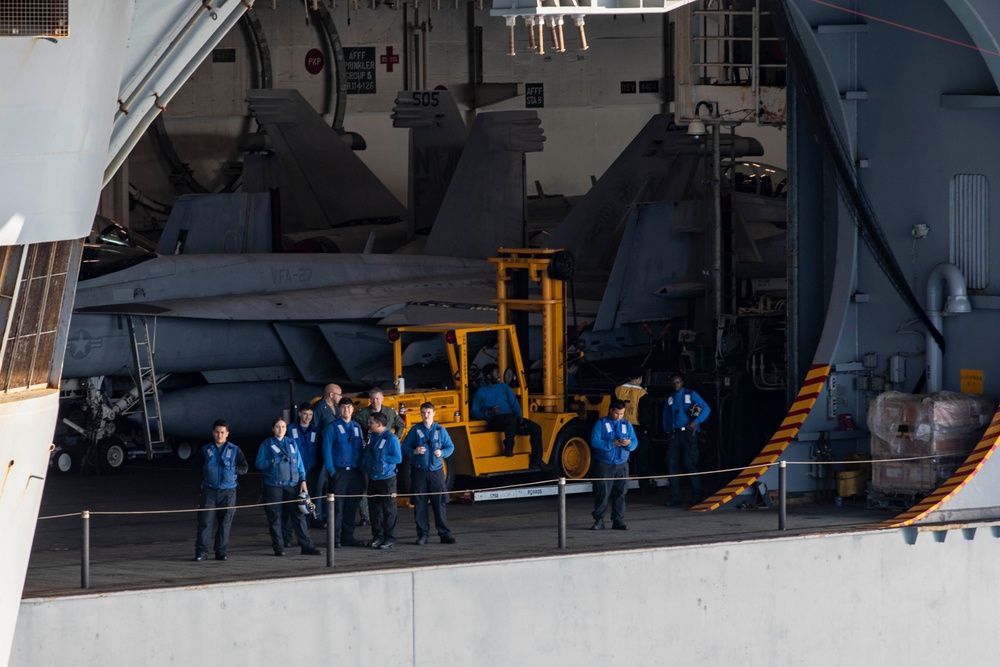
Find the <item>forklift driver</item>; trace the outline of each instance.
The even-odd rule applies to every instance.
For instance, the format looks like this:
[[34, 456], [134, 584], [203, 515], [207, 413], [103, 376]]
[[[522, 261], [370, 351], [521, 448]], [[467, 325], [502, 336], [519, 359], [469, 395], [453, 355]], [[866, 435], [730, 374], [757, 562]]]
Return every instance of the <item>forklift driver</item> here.
[[504, 432], [504, 456], [511, 458], [514, 454], [515, 435], [529, 435], [531, 449], [530, 466], [536, 468], [542, 468], [541, 429], [537, 423], [523, 417], [520, 404], [512, 390], [508, 385], [500, 381], [500, 372], [497, 364], [489, 363], [482, 368], [484, 384], [478, 389], [472, 401], [471, 412], [474, 419], [483, 419], [487, 421], [489, 430]]

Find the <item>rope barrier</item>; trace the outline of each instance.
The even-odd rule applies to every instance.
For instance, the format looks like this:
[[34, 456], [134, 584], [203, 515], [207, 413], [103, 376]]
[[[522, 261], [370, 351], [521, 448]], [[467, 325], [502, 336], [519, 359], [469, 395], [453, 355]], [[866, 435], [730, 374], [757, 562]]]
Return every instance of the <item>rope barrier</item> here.
[[[778, 531], [786, 530], [787, 486], [786, 475], [787, 465], [851, 465], [911, 461], [915, 461], [937, 457], [931, 456], [916, 456], [891, 459], [836, 461], [781, 461], [708, 471], [654, 475], [594, 478], [574, 480], [581, 482], [636, 481], [670, 479], [700, 475], [713, 475], [778, 466]], [[81, 542], [81, 588], [88, 589], [90, 584], [90, 515], [111, 516], [131, 516], [177, 514], [245, 509], [291, 504], [299, 504], [305, 499], [296, 498], [288, 500], [222, 507], [135, 511], [85, 511], [40, 517], [39, 521], [80, 516], [82, 520]], [[326, 504], [327, 513], [332, 512], [336, 497], [349, 499], [414, 498], [435, 495], [468, 495], [475, 492], [486, 493], [558, 483], [558, 549], [566, 548], [566, 477], [545, 480], [509, 484], [481, 489], [469, 489], [458, 491], [429, 492], [420, 494], [325, 494], [315, 497], [318, 501]], [[333, 550], [328, 544], [335, 542], [333, 531], [333, 522], [327, 521], [327, 568], [334, 566]]]
[[[476, 493], [484, 493], [553, 484], [557, 484], [559, 478], [554, 477], [541, 480], [472, 489], [432, 492], [418, 494], [406, 493], [384, 494], [336, 494], [337, 498], [361, 499], [366, 498], [411, 498], [438, 495], [460, 496]], [[602, 478], [592, 477], [576, 479], [567, 478], [567, 483], [579, 482], [579, 483], [620, 480], [633, 481], [666, 480], [689, 477], [742, 472], [748, 470], [778, 466], [782, 461], [697, 472]], [[261, 508], [276, 505], [301, 503], [301, 498], [270, 503], [257, 503], [217, 508], [194, 508], [169, 510], [117, 511], [90, 511], [90, 516], [127, 516], [194, 513], [213, 510]], [[926, 455], [920, 456], [870, 460], [812, 461], [784, 461], [788, 465], [851, 465], [914, 461], [937, 458], [940, 456]], [[81, 516], [81, 512], [38, 517], [38, 521]], [[315, 502], [325, 500], [325, 495], [309, 497]]]

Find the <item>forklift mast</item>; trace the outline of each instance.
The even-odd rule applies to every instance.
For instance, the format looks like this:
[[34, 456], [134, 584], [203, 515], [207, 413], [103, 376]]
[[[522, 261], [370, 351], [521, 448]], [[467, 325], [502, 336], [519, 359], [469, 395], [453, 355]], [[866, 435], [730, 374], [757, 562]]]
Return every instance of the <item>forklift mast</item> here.
[[[542, 393], [532, 395], [532, 412], [565, 413], [566, 349], [565, 337], [566, 330], [565, 281], [572, 277], [574, 266], [572, 254], [566, 251], [549, 249], [511, 249], [501, 248], [496, 257], [489, 259], [497, 268], [497, 295], [498, 325], [513, 325], [518, 333], [522, 356], [529, 357], [527, 346], [528, 316], [533, 313], [541, 314], [542, 336]], [[507, 346], [501, 344], [498, 364], [502, 368], [510, 367], [505, 357]], [[520, 362], [515, 367], [522, 376], [526, 376], [526, 370]], [[519, 387], [527, 387], [527, 377], [519, 377]], [[526, 400], [527, 392], [521, 392], [522, 401]]]

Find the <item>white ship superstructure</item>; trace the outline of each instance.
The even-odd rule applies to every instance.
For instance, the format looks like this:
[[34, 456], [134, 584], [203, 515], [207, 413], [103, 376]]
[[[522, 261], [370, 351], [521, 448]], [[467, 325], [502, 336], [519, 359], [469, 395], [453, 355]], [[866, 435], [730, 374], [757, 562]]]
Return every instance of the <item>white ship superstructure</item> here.
[[60, 377], [68, 322], [84, 238], [91, 229], [103, 184], [143, 130], [206, 53], [252, 3], [227, 0], [206, 3], [176, 0], [25, 0], [0, 6], [0, 323], [4, 329], [0, 349], [0, 459], [4, 463], [0, 487], [0, 572], [0, 657], [7, 664], [57, 417]]

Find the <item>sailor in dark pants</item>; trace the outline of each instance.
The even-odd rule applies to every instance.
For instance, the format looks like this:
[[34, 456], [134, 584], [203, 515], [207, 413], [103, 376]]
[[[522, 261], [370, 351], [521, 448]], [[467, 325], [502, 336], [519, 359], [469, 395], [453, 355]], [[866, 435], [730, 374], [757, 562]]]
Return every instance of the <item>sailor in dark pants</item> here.
[[[319, 492], [321, 487], [318, 483], [319, 471], [321, 467], [319, 460], [321, 454], [319, 436], [312, 421], [314, 413], [312, 406], [308, 403], [301, 405], [298, 411], [298, 422], [290, 427], [287, 434], [297, 445], [306, 473], [307, 486], [315, 492]], [[286, 518], [283, 522], [283, 534], [286, 547], [290, 547], [292, 543], [292, 519]], [[325, 503], [319, 502], [317, 508], [322, 507]]]
[[215, 560], [228, 561], [228, 545], [231, 526], [235, 513], [237, 477], [248, 472], [248, 463], [241, 449], [227, 440], [229, 434], [228, 425], [224, 420], [217, 420], [213, 425], [213, 442], [202, 446], [196, 461], [202, 469], [202, 481], [199, 505], [198, 522], [195, 562], [207, 559], [208, 547], [214, 535]]
[[515, 435], [528, 435], [531, 447], [530, 467], [542, 468], [541, 427], [536, 423], [523, 417], [521, 406], [510, 387], [501, 381], [499, 369], [495, 363], [485, 364], [482, 370], [484, 383], [477, 391], [472, 401], [471, 410], [473, 418], [486, 420], [489, 430], [504, 432], [503, 450], [504, 456], [510, 457], [514, 455]]
[[[378, 387], [373, 387], [369, 392], [370, 405], [357, 410], [352, 418], [361, 426], [365, 442], [369, 442], [369, 435], [368, 426], [369, 418], [372, 414], [382, 412], [386, 417], [387, 428], [399, 438], [404, 433], [406, 424], [403, 418], [391, 407], [384, 404], [384, 392]], [[361, 518], [360, 525], [367, 525], [372, 522], [366, 495], [359, 504]], [[365, 473], [362, 481], [364, 493], [367, 493], [369, 476]]]
[[411, 461], [410, 470], [411, 490], [413, 498], [417, 536], [416, 545], [423, 545], [427, 543], [430, 532], [427, 507], [429, 502], [435, 518], [435, 526], [442, 543], [453, 544], [455, 540], [448, 526], [446, 513], [447, 491], [444, 470], [444, 461], [454, 452], [454, 445], [446, 429], [434, 421], [435, 409], [432, 403], [426, 401], [420, 407], [422, 423], [411, 428], [402, 444], [402, 455]]
[[683, 376], [676, 374], [671, 377], [671, 382], [674, 392], [668, 399], [664, 407], [662, 426], [665, 433], [669, 434], [668, 469], [671, 476], [669, 506], [677, 506], [681, 505], [680, 477], [675, 477], [683, 472], [689, 473], [695, 502], [699, 502], [703, 496], [703, 486], [698, 473], [698, 435], [699, 426], [709, 416], [710, 408], [696, 392], [684, 388]]
[[325, 427], [322, 436], [323, 443], [324, 461], [330, 480], [327, 488], [335, 494], [334, 517], [334, 547], [347, 546], [365, 546], [366, 542], [354, 538], [355, 523], [360, 499], [363, 492], [363, 480], [361, 467], [364, 444], [361, 426], [352, 420], [354, 406], [350, 398], [344, 397], [339, 404], [340, 417]]
[[373, 538], [368, 546], [384, 550], [393, 548], [395, 544], [395, 530], [397, 519], [396, 494], [397, 485], [396, 467], [402, 460], [399, 439], [387, 426], [388, 420], [383, 412], [373, 412], [368, 418], [367, 425], [370, 435], [363, 454], [364, 470], [369, 480], [369, 495], [368, 500]]
[[[317, 439], [321, 438], [325, 427], [334, 421], [339, 417], [339, 403], [342, 397], [342, 390], [339, 385], [331, 383], [325, 386], [323, 397], [313, 403], [314, 415], [312, 425], [317, 435]], [[327, 467], [322, 459], [322, 443], [320, 442], [317, 451], [317, 464], [318, 472], [315, 487], [311, 486], [317, 496], [321, 497], [330, 493]], [[317, 507], [317, 519], [321, 527], [325, 527], [326, 522], [333, 519], [326, 516], [326, 502], [318, 502]]]
[[592, 431], [590, 443], [594, 459], [593, 475], [594, 503], [592, 530], [603, 530], [605, 526], [603, 517], [610, 502], [611, 508], [612, 528], [618, 530], [627, 530], [628, 526], [625, 522], [625, 496], [627, 492], [628, 463], [629, 453], [637, 448], [637, 439], [631, 423], [624, 418], [625, 404], [621, 399], [611, 399], [608, 416], [597, 421]]
[[283, 419], [276, 419], [272, 427], [273, 436], [261, 443], [256, 460], [256, 467], [263, 472], [262, 479], [263, 488], [262, 495], [273, 549], [276, 556], [284, 556], [285, 543], [282, 528], [282, 516], [287, 516], [304, 555], [318, 555], [323, 554], [313, 543], [306, 526], [305, 517], [292, 501], [298, 499], [298, 493], [308, 493], [308, 486], [305, 477], [305, 469], [298, 448], [291, 438], [286, 437], [287, 426]]

